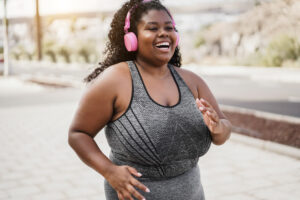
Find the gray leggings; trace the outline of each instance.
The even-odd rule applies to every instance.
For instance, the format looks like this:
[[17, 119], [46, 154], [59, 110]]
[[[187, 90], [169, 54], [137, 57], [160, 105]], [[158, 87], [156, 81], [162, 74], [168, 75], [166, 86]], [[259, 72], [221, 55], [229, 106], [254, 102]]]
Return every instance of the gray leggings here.
[[[198, 165], [197, 165], [191, 169], [183, 174], [175, 177], [163, 180], [145, 180], [137, 178], [137, 179], [150, 189], [151, 193], [147, 193], [138, 189], [137, 190], [148, 200], [205, 200], [203, 189], [201, 182], [200, 175], [200, 169]], [[104, 185], [106, 200], [118, 200], [117, 193], [105, 179], [104, 181]], [[133, 197], [135, 200], [137, 199]]]

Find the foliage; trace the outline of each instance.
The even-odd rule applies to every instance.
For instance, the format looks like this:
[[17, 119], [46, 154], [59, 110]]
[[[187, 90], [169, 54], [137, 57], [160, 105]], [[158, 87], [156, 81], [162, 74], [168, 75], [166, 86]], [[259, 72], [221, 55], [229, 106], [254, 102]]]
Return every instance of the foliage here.
[[264, 49], [260, 49], [258, 50], [254, 53], [241, 60], [236, 59], [237, 64], [241, 64], [245, 65], [254, 66], [260, 65], [265, 66], [278, 66], [276, 67], [285, 66], [300, 66], [300, 43], [298, 39], [294, 37], [288, 35], [284, 35], [282, 34], [273, 38], [269, 43]]
[[53, 40], [44, 40], [43, 43], [43, 55], [47, 57], [49, 57], [52, 62], [56, 62], [57, 61], [56, 54], [54, 50], [55, 45], [55, 41]]
[[271, 40], [271, 41], [265, 50], [266, 51], [262, 54], [261, 63], [266, 66], [282, 66], [283, 62], [287, 61], [288, 60], [295, 61], [300, 58], [300, 44], [297, 38], [287, 35], [279, 35]]
[[50, 57], [52, 62], [56, 62], [57, 60], [55, 52], [51, 49], [49, 49], [44, 52], [45, 55]]
[[25, 59], [29, 57], [27, 55], [30, 53], [26, 52], [26, 51], [25, 47], [22, 45], [20, 44], [10, 50], [10, 54], [13, 59], [19, 60], [23, 58], [24, 59], [25, 57]]
[[201, 46], [205, 44], [205, 37], [204, 39], [203, 35], [199, 34], [198, 35], [195, 42], [194, 46], [195, 48], [199, 48]]
[[90, 63], [95, 62], [95, 59], [93, 57], [97, 56], [96, 43], [93, 39], [86, 39], [85, 43], [79, 42], [76, 43], [76, 51], [75, 49], [78, 58], [77, 61], [86, 63]]
[[66, 63], [70, 63], [71, 62], [70, 57], [71, 52], [70, 52], [69, 48], [68, 48], [65, 46], [59, 46], [57, 52], [57, 54], [63, 57]]
[[200, 48], [199, 47], [206, 44], [206, 41], [204, 35], [205, 31], [206, 31], [213, 25], [210, 23], [203, 25], [199, 30], [196, 37], [194, 44], [195, 49], [196, 48]]
[[89, 52], [87, 48], [86, 47], [82, 47], [78, 50], [78, 54], [83, 58], [84, 58], [84, 60], [87, 64], [89, 61]]
[[63, 58], [63, 62], [69, 63], [76, 62], [88, 63], [95, 62], [95, 58], [93, 57], [96, 57], [97, 53], [95, 46], [95, 41], [88, 41], [88, 39], [85, 43], [79, 42], [75, 42], [75, 47], [73, 44], [73, 46], [67, 43], [65, 44], [56, 44], [56, 43], [52, 41], [48, 41], [44, 43], [44, 54], [48, 57], [49, 57], [52, 62], [61, 62], [62, 60], [58, 58]]

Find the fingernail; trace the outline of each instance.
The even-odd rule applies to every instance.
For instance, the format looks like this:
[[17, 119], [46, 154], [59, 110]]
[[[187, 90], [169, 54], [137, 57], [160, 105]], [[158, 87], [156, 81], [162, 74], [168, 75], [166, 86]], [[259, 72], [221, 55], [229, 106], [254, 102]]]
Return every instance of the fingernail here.
[[199, 107], [200, 111], [201, 110], [205, 109], [203, 107]]
[[147, 187], [145, 191], [149, 193], [150, 191]]
[[138, 174], [137, 172], [138, 176], [142, 176], [142, 174], [138, 172]]
[[144, 197], [142, 200], [146, 200]]

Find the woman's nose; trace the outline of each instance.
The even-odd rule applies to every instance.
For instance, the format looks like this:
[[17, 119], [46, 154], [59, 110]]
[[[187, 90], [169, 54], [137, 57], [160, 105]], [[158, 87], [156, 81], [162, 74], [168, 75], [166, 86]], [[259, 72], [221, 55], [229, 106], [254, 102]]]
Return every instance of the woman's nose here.
[[169, 36], [168, 32], [164, 29], [162, 29], [164, 28], [160, 29], [159, 34], [160, 37], [168, 37]]

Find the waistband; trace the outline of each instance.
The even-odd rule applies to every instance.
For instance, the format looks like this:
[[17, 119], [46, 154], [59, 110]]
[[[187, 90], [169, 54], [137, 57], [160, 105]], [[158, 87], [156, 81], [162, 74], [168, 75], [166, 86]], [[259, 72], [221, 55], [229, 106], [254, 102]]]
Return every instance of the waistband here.
[[142, 177], [137, 178], [140, 179], [151, 179], [159, 180], [166, 179], [180, 175], [188, 171], [197, 165], [199, 158], [181, 160], [177, 161], [171, 161], [173, 162], [169, 164], [153, 165], [144, 165], [127, 160], [126, 160], [117, 154], [112, 152], [110, 152], [109, 157], [112, 162], [117, 165], [127, 165], [132, 167], [142, 174]]

